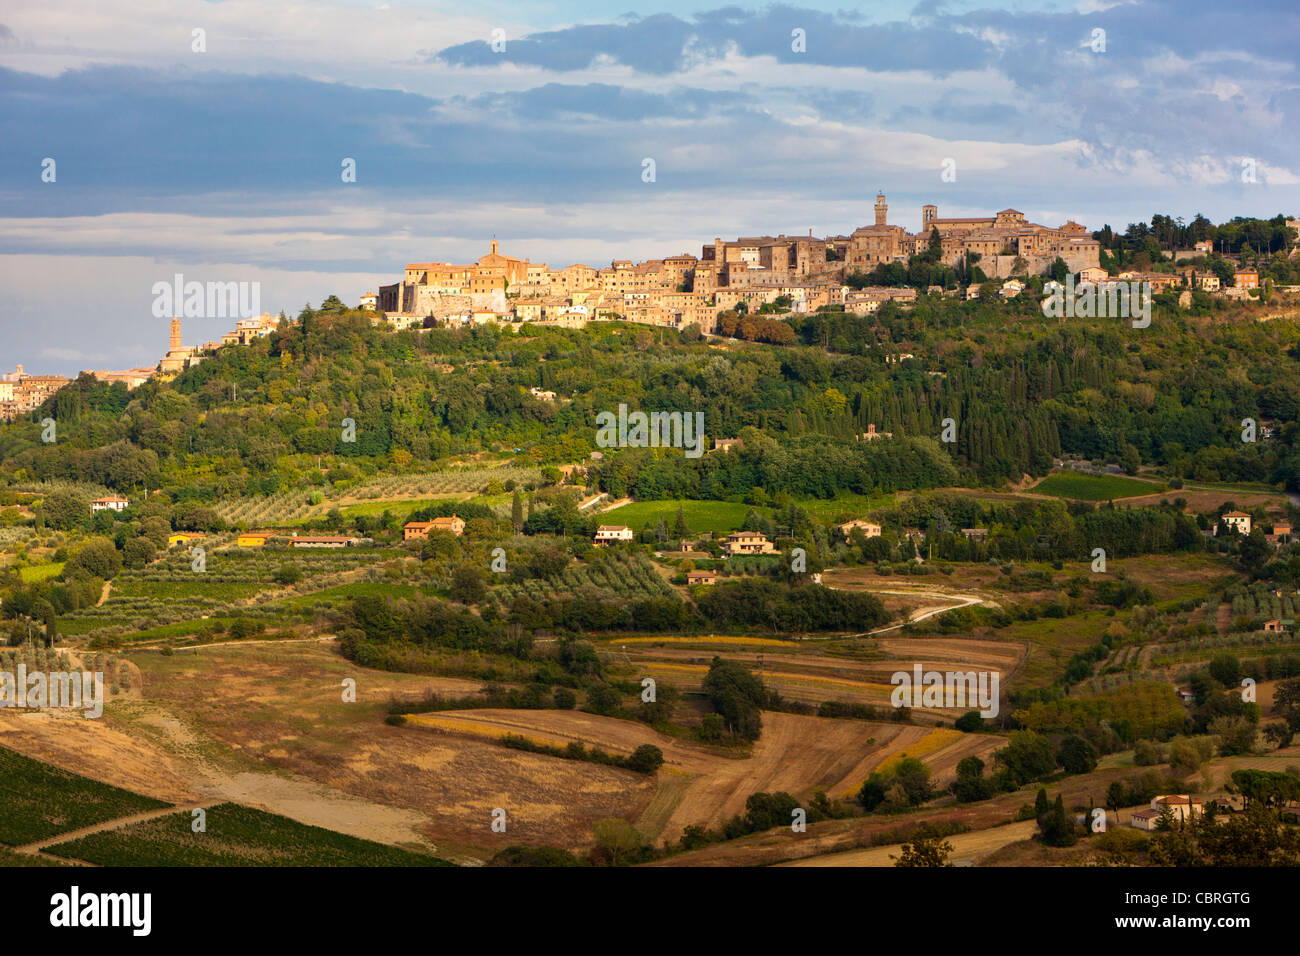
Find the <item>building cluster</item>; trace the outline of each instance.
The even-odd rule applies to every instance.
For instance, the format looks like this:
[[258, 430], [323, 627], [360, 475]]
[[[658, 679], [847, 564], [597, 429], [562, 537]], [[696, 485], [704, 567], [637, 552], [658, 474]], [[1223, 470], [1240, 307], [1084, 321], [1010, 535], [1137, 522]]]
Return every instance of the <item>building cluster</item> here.
[[0, 421], [10, 421], [19, 415], [29, 412], [37, 408], [56, 392], [70, 381], [67, 377], [56, 375], [28, 375], [21, 364], [16, 366], [16, 371], [0, 376]]
[[680, 328], [695, 322], [705, 333], [714, 331], [719, 313], [742, 307], [749, 311], [784, 298], [795, 313], [838, 305], [855, 312], [872, 312], [891, 301], [906, 305], [916, 301], [914, 288], [852, 288], [844, 284], [851, 273], [868, 272], [881, 264], [904, 262], [938, 242], [942, 261], [953, 266], [972, 253], [978, 253], [980, 267], [991, 277], [1006, 278], [1016, 271], [1043, 272], [1059, 257], [1075, 272], [1099, 266], [1100, 245], [1082, 225], [1072, 221], [1055, 228], [1027, 222], [1023, 214], [1011, 208], [987, 217], [940, 218], [934, 204], [922, 207], [922, 230], [914, 234], [888, 223], [888, 206], [883, 193], [876, 198], [875, 223], [842, 237], [768, 236], [713, 240], [696, 256], [689, 253], [641, 262], [614, 260], [606, 269], [577, 264], [558, 269], [500, 253], [495, 238], [489, 253], [470, 264], [431, 262], [407, 264], [402, 280], [363, 297], [363, 304], [400, 328], [423, 325], [428, 318], [445, 324], [513, 320], [577, 327], [595, 319], [616, 319]]

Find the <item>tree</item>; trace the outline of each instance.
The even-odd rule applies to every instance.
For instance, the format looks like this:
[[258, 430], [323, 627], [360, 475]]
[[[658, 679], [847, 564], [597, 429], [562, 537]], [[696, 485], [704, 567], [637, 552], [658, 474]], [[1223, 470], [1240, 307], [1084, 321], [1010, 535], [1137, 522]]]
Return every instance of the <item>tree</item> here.
[[275, 580], [282, 585], [291, 585], [297, 583], [302, 578], [302, 573], [297, 564], [291, 563], [284, 563], [278, 569], [275, 576]]
[[683, 539], [689, 536], [690, 530], [685, 520], [683, 507], [679, 506], [677, 510], [673, 527], [672, 532], [673, 537]]
[[912, 841], [902, 843], [900, 856], [889, 855], [897, 867], [951, 867], [949, 860], [954, 848], [952, 844], [937, 835], [915, 836]]
[[70, 530], [88, 526], [90, 517], [90, 504], [88, 499], [72, 493], [53, 492], [45, 497], [40, 506], [39, 513], [49, 527], [55, 530]]
[[622, 699], [618, 691], [604, 683], [595, 685], [588, 693], [586, 710], [599, 715], [609, 716], [618, 712], [622, 706]]
[[576, 703], [576, 696], [572, 690], [564, 687], [558, 687], [554, 689], [553, 698], [554, 706], [558, 709], [568, 710], [573, 709]]
[[122, 568], [122, 557], [111, 542], [104, 539], [94, 539], [83, 547], [65, 568], [65, 576], [70, 568], [73, 574], [80, 574], [98, 578], [107, 579], [114, 577]]
[[1281, 681], [1277, 686], [1274, 693], [1273, 710], [1285, 720], [1289, 728], [1294, 732], [1300, 732], [1300, 677]]
[[524, 522], [523, 505], [522, 498], [518, 489], [513, 491], [511, 520], [513, 529], [515, 533], [519, 533], [523, 530]]
[[453, 600], [463, 604], [476, 604], [482, 601], [486, 596], [487, 591], [481, 570], [471, 565], [460, 565], [454, 573], [449, 595]]
[[1227, 687], [1235, 686], [1240, 678], [1240, 661], [1229, 652], [1221, 652], [1213, 657], [1209, 665], [1209, 674], [1221, 685]]
[[627, 760], [627, 768], [645, 774], [653, 774], [664, 764], [664, 756], [662, 750], [654, 745], [644, 744], [637, 747]]
[[155, 554], [154, 544], [146, 537], [137, 537], [126, 541], [123, 550], [123, 563], [125, 567], [136, 569], [144, 567], [152, 560]]
[[1250, 752], [1254, 747], [1257, 734], [1257, 726], [1246, 718], [1241, 716], [1224, 715], [1216, 718], [1208, 724], [1208, 731], [1219, 738], [1219, 751], [1221, 756], [1232, 756]]
[[1045, 845], [1057, 847], [1065, 847], [1072, 846], [1077, 840], [1073, 822], [1069, 819], [1064, 806], [1062, 794], [1058, 794], [1055, 802], [1049, 811], [1040, 817], [1038, 821], [1042, 841]]
[[1076, 735], [1070, 735], [1063, 740], [1057, 754], [1057, 761], [1068, 773], [1075, 774], [1091, 773], [1095, 768], [1098, 761], [1098, 754], [1095, 747], [1084, 738]]

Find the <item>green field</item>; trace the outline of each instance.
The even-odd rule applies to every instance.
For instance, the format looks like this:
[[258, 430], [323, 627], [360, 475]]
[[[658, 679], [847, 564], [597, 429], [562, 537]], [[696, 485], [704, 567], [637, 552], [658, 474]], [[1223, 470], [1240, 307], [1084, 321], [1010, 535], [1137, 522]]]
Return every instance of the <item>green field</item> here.
[[671, 533], [677, 510], [681, 507], [687, 525], [694, 534], [728, 532], [740, 529], [749, 511], [755, 511], [762, 515], [769, 515], [771, 510], [737, 502], [674, 500], [633, 502], [599, 515], [600, 524], [623, 524], [638, 532], [648, 523], [653, 526], [662, 514]]
[[20, 845], [123, 816], [148, 810], [166, 808], [169, 804], [85, 778], [29, 758], [7, 748], [0, 748], [0, 844]]
[[300, 823], [288, 818], [227, 802], [207, 809], [204, 833], [192, 832], [193, 818], [189, 811], [165, 815], [118, 830], [104, 831], [49, 848], [51, 854], [107, 866], [451, 866], [444, 860]]
[[19, 571], [20, 578], [24, 584], [30, 584], [54, 578], [61, 572], [64, 566], [64, 562], [54, 562], [45, 564], [22, 567]]
[[1167, 490], [1165, 485], [1127, 477], [1112, 475], [1092, 475], [1075, 472], [1059, 472], [1050, 475], [1030, 490], [1036, 493], [1089, 501], [1104, 501], [1120, 498], [1158, 493]]

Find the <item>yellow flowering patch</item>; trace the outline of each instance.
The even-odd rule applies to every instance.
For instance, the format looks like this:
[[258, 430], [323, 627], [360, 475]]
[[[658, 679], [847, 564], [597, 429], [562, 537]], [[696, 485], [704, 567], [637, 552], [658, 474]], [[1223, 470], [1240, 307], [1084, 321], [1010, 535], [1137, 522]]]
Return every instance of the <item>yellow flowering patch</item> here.
[[794, 642], [771, 638], [710, 635], [699, 637], [638, 637], [612, 641], [616, 644], [707, 644], [771, 646], [790, 647]]
[[477, 737], [499, 741], [508, 735], [523, 738], [532, 743], [550, 746], [564, 747], [568, 741], [535, 736], [501, 728], [477, 721], [447, 717], [437, 714], [413, 714], [407, 716], [408, 722], [440, 731], [466, 734]]
[[945, 747], [964, 736], [962, 732], [951, 728], [936, 728], [906, 749], [892, 754], [876, 767], [876, 772], [887, 773], [896, 768], [907, 757], [922, 758]]

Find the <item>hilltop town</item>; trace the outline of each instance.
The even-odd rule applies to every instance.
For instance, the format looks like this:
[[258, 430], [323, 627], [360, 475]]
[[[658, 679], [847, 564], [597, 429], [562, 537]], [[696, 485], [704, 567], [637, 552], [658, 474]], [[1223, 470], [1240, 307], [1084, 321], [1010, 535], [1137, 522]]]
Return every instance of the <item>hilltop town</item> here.
[[[362, 296], [359, 307], [396, 330], [436, 326], [515, 322], [579, 329], [590, 321], [616, 320], [681, 330], [694, 325], [704, 334], [730, 334], [735, 328], [719, 325], [720, 316], [759, 312], [796, 316], [830, 310], [869, 316], [888, 303], [907, 309], [924, 293], [973, 300], [990, 293], [1006, 300], [1042, 287], [1036, 277], [1075, 275], [1082, 284], [1115, 280], [1148, 282], [1153, 293], [1180, 291], [1180, 305], [1190, 304], [1192, 290], [1226, 298], [1249, 299], [1262, 288], [1261, 270], [1240, 254], [1218, 255], [1209, 240], [1154, 253], [1169, 260], [1154, 268], [1149, 254], [1123, 266], [1099, 238], [1073, 219], [1057, 227], [1028, 222], [1022, 212], [1010, 208], [985, 216], [944, 218], [933, 203], [921, 207], [922, 228], [916, 234], [888, 222], [888, 199], [880, 192], [874, 203], [874, 223], [844, 235], [717, 238], [702, 245], [699, 257], [689, 253], [638, 262], [620, 259], [601, 269], [578, 263], [558, 269], [501, 253], [494, 238], [489, 252], [472, 263], [408, 262], [399, 281]], [[102, 382], [124, 382], [130, 390], [157, 376], [165, 381], [228, 345], [249, 345], [279, 328], [287, 316], [266, 313], [241, 319], [218, 340], [185, 347], [179, 317], [171, 319], [167, 349], [156, 365], [125, 370], [83, 370]], [[28, 374], [22, 365], [0, 377], [0, 421], [10, 421], [35, 409], [72, 379], [58, 375]], [[918, 284], [906, 270], [919, 259], [950, 270], [947, 284]], [[1288, 251], [1293, 247], [1300, 220], [1286, 219]], [[1300, 294], [1300, 284], [1276, 284], [1277, 293]]]
[[678, 329], [696, 323], [704, 333], [714, 332], [719, 313], [780, 305], [800, 314], [828, 306], [869, 313], [886, 301], [914, 302], [917, 290], [904, 287], [864, 287], [848, 284], [854, 275], [865, 275], [882, 264], [904, 263], [938, 243], [938, 261], [949, 266], [979, 263], [982, 276], [997, 278], [1044, 273], [1058, 258], [1074, 273], [1098, 266], [1100, 246], [1083, 225], [1071, 220], [1056, 228], [1028, 222], [1023, 213], [1009, 208], [985, 217], [940, 218], [935, 204], [922, 206], [922, 229], [915, 234], [889, 222], [886, 196], [876, 195], [874, 223], [845, 235], [817, 238], [809, 236], [743, 237], [704, 244], [698, 257], [688, 253], [640, 262], [616, 259], [606, 269], [577, 264], [557, 269], [500, 253], [495, 238], [489, 253], [470, 264], [431, 262], [407, 264], [402, 279], [363, 299], [363, 305], [384, 313], [390, 323], [402, 328], [423, 324], [430, 317], [439, 322], [479, 322], [510, 319], [577, 327], [592, 319], [611, 318]]

